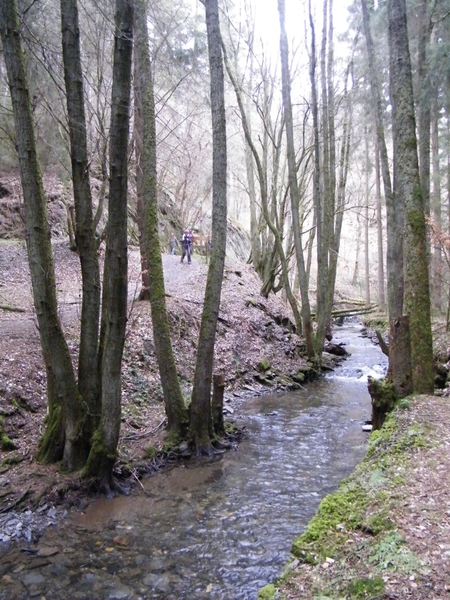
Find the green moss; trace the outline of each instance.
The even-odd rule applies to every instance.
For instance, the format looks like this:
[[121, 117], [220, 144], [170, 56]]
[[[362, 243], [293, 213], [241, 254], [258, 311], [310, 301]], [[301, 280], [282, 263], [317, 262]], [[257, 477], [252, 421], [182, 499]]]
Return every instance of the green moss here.
[[51, 463], [56, 462], [62, 458], [63, 445], [62, 418], [62, 409], [61, 404], [53, 407], [52, 411], [47, 413], [45, 421], [46, 425], [46, 429], [38, 443], [38, 447], [37, 460], [46, 463]]
[[399, 400], [397, 406], [399, 409], [406, 410], [410, 408], [411, 400], [410, 396]]
[[389, 413], [393, 411], [396, 405], [398, 398], [393, 385], [392, 382], [387, 379], [376, 380], [371, 379], [369, 386], [369, 391], [372, 398], [372, 418], [374, 430], [380, 429]]
[[[412, 422], [408, 414], [396, 408], [388, 417], [381, 429], [373, 432], [369, 444], [369, 451], [363, 461], [346, 480], [342, 482], [337, 492], [325, 498], [304, 533], [293, 544], [292, 551], [301, 561], [314, 565], [307, 570], [285, 570], [276, 583], [276, 588], [280, 594], [291, 589], [289, 581], [302, 581], [305, 574], [310, 573], [307, 583], [306, 597], [316, 600], [327, 598], [331, 600], [352, 600], [381, 598], [385, 594], [382, 576], [387, 578], [392, 573], [425, 577], [429, 569], [427, 558], [422, 563], [398, 531], [397, 517], [398, 507], [404, 505], [402, 485], [406, 479], [409, 486], [418, 448], [431, 447], [435, 438], [432, 424]], [[321, 568], [327, 557], [335, 559], [327, 569]]]
[[0, 450], [7, 451], [16, 450], [17, 448], [16, 444], [11, 440], [4, 430], [5, 420], [3, 416], [0, 416]]
[[269, 370], [271, 365], [267, 358], [263, 358], [258, 362], [257, 367], [258, 371], [261, 372], [265, 372]]
[[314, 543], [314, 553], [318, 559], [333, 555], [335, 544], [344, 531], [354, 529], [362, 522], [365, 505], [364, 501], [365, 497], [363, 488], [358, 485], [349, 485], [343, 484], [337, 492], [326, 497], [322, 501], [316, 514], [310, 522], [305, 532], [292, 545], [291, 552], [297, 557], [307, 562], [315, 562], [310, 553], [310, 545]]
[[368, 578], [356, 579], [350, 582], [348, 586], [347, 591], [351, 598], [358, 599], [372, 599], [376, 597], [382, 597], [385, 588], [383, 579], [380, 577], [376, 577], [372, 578]]
[[274, 600], [276, 597], [276, 589], [274, 584], [268, 584], [262, 588], [258, 591], [257, 600]]
[[0, 440], [0, 446], [3, 451], [9, 451], [16, 450], [17, 446], [5, 433], [1, 433]]
[[150, 445], [146, 447], [144, 451], [144, 458], [149, 459], [151, 459], [155, 457], [158, 451], [157, 450], [153, 445]]
[[299, 370], [292, 378], [295, 382], [299, 383], [303, 383], [305, 380], [305, 374], [303, 371]]
[[365, 316], [364, 321], [363, 320], [364, 325], [372, 330], [376, 331], [387, 332], [388, 328], [388, 318], [386, 313], [378, 313]]
[[374, 431], [371, 434], [368, 447], [367, 456], [370, 457], [377, 451], [380, 446], [385, 446], [391, 443], [392, 438], [394, 437], [398, 431], [398, 427], [395, 419], [391, 418], [391, 415], [388, 415], [384, 423], [382, 428]]
[[366, 518], [365, 522], [365, 526], [366, 531], [371, 533], [372, 535], [376, 536], [384, 532], [392, 530], [396, 526], [387, 516], [384, 511], [381, 513], [373, 514]]
[[24, 460], [25, 458], [24, 456], [18, 454], [14, 455], [13, 455], [6, 458], [1, 462], [2, 466], [11, 466], [17, 464], [18, 464]]
[[179, 434], [175, 433], [170, 433], [166, 435], [162, 448], [163, 453], [168, 453], [170, 452], [178, 449], [179, 444], [183, 441], [181, 436]]

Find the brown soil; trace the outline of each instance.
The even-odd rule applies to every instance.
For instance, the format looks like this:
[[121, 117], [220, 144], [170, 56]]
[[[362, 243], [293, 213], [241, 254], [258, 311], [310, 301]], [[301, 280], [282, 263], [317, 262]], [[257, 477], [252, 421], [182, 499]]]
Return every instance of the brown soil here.
[[[76, 503], [86, 491], [77, 476], [63, 474], [57, 466], [37, 464], [34, 458], [39, 438], [43, 431], [46, 411], [46, 383], [34, 310], [25, 247], [22, 243], [4, 242], [0, 244], [0, 413], [3, 417], [5, 432], [17, 449], [0, 452], [0, 495], [4, 511], [13, 507], [35, 506], [41, 501], [51, 499], [55, 502]], [[284, 375], [296, 375], [305, 362], [300, 355], [302, 347], [301, 339], [290, 332], [289, 311], [280, 298], [273, 296], [266, 300], [259, 294], [260, 284], [250, 265], [227, 265], [225, 272], [215, 354], [215, 372], [224, 373], [226, 384], [226, 405], [230, 413], [236, 410], [245, 397], [281, 387], [295, 387], [295, 382]], [[123, 414], [119, 447], [118, 474], [127, 474], [130, 486], [142, 471], [161, 468], [165, 462], [160, 458], [146, 459], [146, 449], [150, 446], [160, 449], [165, 435], [165, 416], [153, 342], [149, 303], [134, 301], [140, 290], [140, 264], [138, 250], [131, 248], [129, 255], [129, 316], [123, 365]], [[184, 394], [189, 397], [195, 365], [195, 351], [199, 329], [207, 270], [204, 258], [195, 256], [191, 265], [180, 263], [180, 257], [164, 254], [163, 259], [168, 310], [176, 363]], [[80, 306], [80, 277], [78, 256], [68, 249], [67, 242], [54, 244], [55, 267], [60, 314], [75, 364], [76, 359]], [[258, 372], [258, 362], [265, 357], [272, 366], [266, 376]]]

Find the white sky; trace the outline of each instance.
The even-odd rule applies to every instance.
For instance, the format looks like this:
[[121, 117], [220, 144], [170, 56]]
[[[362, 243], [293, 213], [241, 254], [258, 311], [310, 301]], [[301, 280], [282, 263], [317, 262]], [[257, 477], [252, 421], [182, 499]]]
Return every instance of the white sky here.
[[[255, 0], [255, 9], [258, 25], [266, 42], [273, 38], [278, 46], [279, 34], [279, 27], [278, 4], [277, 0]], [[309, 26], [307, 22], [308, 6], [307, 0], [285, 0], [286, 10], [286, 27], [289, 37], [299, 42], [303, 39], [305, 25]], [[352, 0], [333, 0], [333, 15], [335, 34], [338, 35], [346, 30], [347, 26], [348, 8]], [[317, 13], [316, 26], [316, 35], [319, 40], [321, 28], [323, 8], [322, 0], [311, 0], [312, 10]], [[240, 0], [243, 2], [247, 0]]]

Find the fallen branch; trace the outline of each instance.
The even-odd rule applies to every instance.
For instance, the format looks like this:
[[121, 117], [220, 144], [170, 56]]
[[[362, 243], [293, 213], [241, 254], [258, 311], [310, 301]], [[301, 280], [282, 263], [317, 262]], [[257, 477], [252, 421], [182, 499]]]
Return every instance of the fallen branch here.
[[384, 340], [379, 330], [375, 330], [376, 335], [379, 343], [380, 348], [384, 354], [388, 357], [389, 357], [389, 347]]
[[347, 316], [353, 316], [361, 314], [366, 314], [372, 312], [377, 309], [377, 305], [373, 305], [369, 306], [365, 306], [360, 308], [356, 308], [337, 310], [332, 310], [332, 317]]
[[8, 305], [0, 305], [0, 309], [5, 311], [14, 312], [24, 313], [27, 312], [26, 309], [21, 308]]
[[20, 496], [13, 502], [7, 506], [0, 508], [0, 513], [5, 513], [9, 512], [15, 508], [19, 505], [27, 498], [30, 493], [30, 489], [29, 488], [23, 492], [21, 496]]
[[145, 490], [145, 489], [142, 483], [137, 476], [133, 470], [131, 473], [132, 475], [136, 480], [141, 487], [144, 492]]
[[[370, 306], [366, 306], [359, 308], [352, 308], [337, 310], [333, 310], [331, 314], [332, 318], [339, 317], [347, 317], [360, 315], [365, 314], [372, 312], [377, 309], [377, 305], [372, 305]], [[312, 318], [316, 318], [316, 313], [312, 311], [311, 316]]]
[[141, 439], [153, 434], [154, 433], [166, 422], [166, 418], [164, 418], [156, 427], [151, 430], [142, 433], [129, 435], [123, 437], [123, 441], [128, 441], [132, 440]]

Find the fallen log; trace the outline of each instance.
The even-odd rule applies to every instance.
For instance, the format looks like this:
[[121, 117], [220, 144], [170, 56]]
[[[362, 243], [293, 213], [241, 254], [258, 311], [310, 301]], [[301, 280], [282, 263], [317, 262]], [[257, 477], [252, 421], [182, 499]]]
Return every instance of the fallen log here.
[[23, 313], [27, 312], [26, 309], [21, 308], [8, 305], [0, 305], [0, 309], [5, 311], [14, 312], [18, 312]]

